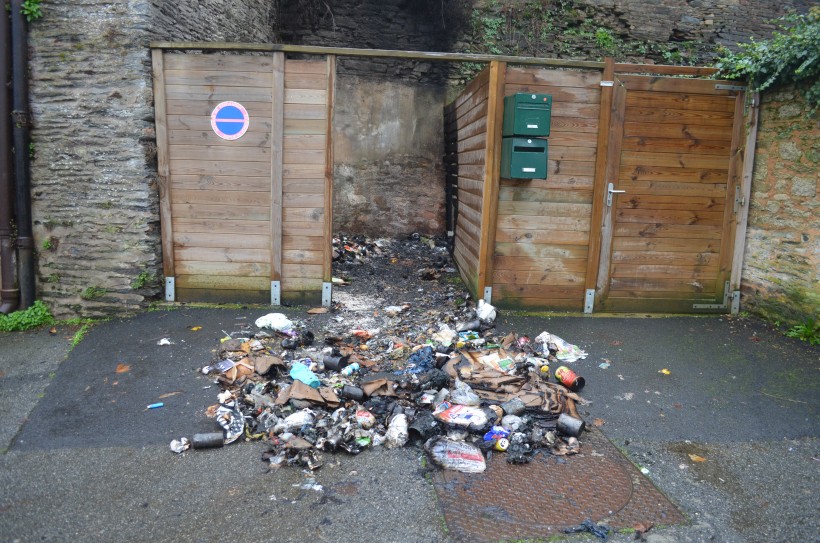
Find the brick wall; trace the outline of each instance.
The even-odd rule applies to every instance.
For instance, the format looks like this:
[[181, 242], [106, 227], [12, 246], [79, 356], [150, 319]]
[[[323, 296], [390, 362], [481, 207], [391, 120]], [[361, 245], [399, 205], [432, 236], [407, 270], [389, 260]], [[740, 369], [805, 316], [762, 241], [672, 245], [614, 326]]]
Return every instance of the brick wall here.
[[770, 319], [790, 323], [800, 322], [809, 317], [817, 318], [820, 307], [820, 278], [817, 273], [820, 262], [820, 146], [820, 118], [807, 118], [805, 105], [800, 94], [791, 87], [764, 93], [762, 102], [751, 197], [741, 297], [742, 308]]

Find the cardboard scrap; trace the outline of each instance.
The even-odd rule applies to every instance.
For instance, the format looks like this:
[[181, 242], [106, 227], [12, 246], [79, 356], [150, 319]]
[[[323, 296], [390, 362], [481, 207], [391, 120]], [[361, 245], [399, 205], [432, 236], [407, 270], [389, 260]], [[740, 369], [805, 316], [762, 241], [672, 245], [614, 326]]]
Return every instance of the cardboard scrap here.
[[315, 389], [295, 379], [292, 385], [281, 390], [275, 401], [275, 405], [283, 405], [291, 399], [295, 399], [308, 401], [335, 409], [340, 403], [339, 398], [331, 387], [322, 387]]

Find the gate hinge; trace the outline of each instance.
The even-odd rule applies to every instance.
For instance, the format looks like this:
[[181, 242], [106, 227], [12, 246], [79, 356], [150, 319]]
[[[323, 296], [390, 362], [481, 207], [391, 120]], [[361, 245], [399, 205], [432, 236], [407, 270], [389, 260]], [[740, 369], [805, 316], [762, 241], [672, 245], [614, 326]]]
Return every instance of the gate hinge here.
[[735, 187], [734, 211], [734, 213], [738, 213], [740, 207], [743, 207], [746, 203], [745, 198], [742, 194], [741, 188], [739, 185]]

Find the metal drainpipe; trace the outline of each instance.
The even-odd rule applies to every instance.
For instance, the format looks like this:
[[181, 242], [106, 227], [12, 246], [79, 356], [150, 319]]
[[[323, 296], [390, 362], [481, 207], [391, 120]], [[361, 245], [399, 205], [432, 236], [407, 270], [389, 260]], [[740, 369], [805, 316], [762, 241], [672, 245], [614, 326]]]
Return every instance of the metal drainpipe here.
[[9, 15], [3, 11], [0, 15], [0, 313], [7, 314], [16, 310], [19, 302], [19, 295], [15, 285], [16, 274], [14, 263], [14, 250], [12, 222], [13, 218], [13, 170], [12, 161], [11, 98], [9, 90], [11, 67], [11, 32]]
[[22, 0], [11, 0], [12, 68], [13, 117], [14, 129], [15, 207], [17, 234], [18, 279], [20, 288], [20, 309], [26, 309], [35, 302], [34, 244], [32, 228], [29, 161], [30, 123], [30, 116], [28, 98], [28, 70], [27, 23], [21, 11]]

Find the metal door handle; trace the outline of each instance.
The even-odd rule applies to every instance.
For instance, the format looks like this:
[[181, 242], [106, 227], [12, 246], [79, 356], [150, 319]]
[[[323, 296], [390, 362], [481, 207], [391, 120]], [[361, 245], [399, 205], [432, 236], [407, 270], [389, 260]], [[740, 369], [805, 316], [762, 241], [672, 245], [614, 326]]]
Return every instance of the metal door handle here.
[[612, 205], [612, 195], [618, 193], [624, 193], [627, 191], [623, 190], [618, 190], [614, 189], [614, 183], [609, 183], [608, 186], [607, 192], [606, 203], [607, 207]]

